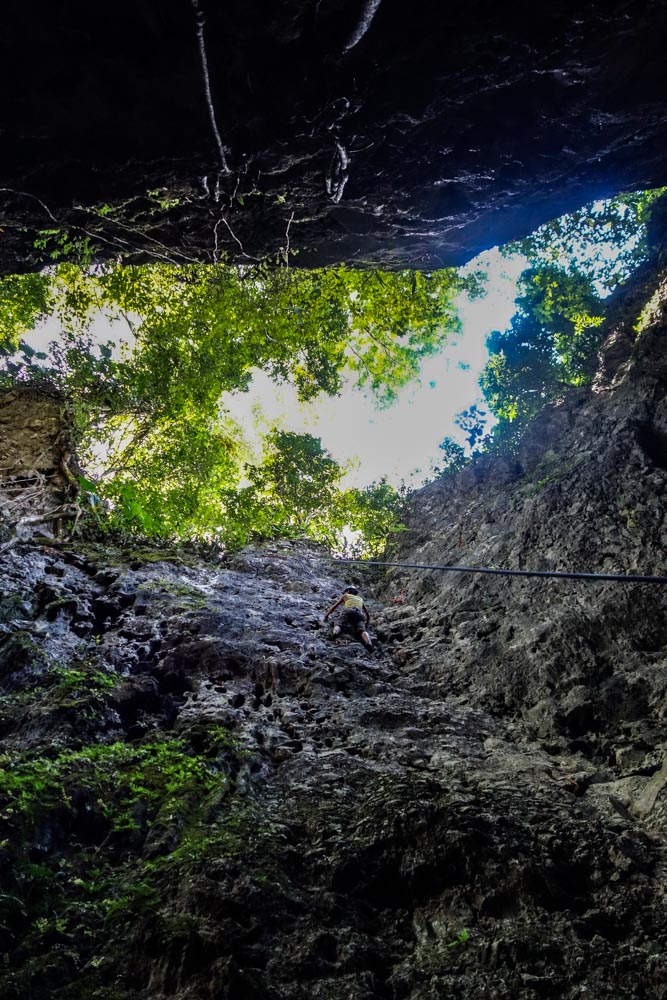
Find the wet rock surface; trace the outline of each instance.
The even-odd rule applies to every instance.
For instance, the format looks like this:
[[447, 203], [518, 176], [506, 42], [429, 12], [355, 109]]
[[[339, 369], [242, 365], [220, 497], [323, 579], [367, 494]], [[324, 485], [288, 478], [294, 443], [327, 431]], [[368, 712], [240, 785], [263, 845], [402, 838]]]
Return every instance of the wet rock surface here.
[[618, 191], [666, 183], [664, 53], [666, 25], [663, 4], [634, 1], [499, 5], [480, 0], [457, 5], [429, 4], [411, 12], [398, 0], [245, 2], [222, 6], [211, 3], [118, 2], [111, 7], [72, 0], [66, 5], [43, 5], [37, 18], [31, 5], [9, 4], [0, 43], [3, 102], [0, 118], [2, 148], [0, 269], [5, 272], [38, 268], [67, 245], [87, 246], [96, 258], [156, 261], [283, 259], [289, 250], [298, 249], [297, 265], [315, 266], [338, 262], [431, 268], [463, 263], [482, 249], [526, 234], [547, 219]]

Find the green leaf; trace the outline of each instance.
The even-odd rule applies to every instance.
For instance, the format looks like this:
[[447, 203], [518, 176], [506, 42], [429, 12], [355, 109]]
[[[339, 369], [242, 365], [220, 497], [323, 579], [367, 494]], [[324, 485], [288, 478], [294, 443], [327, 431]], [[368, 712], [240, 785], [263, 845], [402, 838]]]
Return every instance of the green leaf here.
[[98, 488], [97, 484], [87, 479], [82, 475], [77, 475], [76, 478], [80, 488], [88, 492], [94, 493]]

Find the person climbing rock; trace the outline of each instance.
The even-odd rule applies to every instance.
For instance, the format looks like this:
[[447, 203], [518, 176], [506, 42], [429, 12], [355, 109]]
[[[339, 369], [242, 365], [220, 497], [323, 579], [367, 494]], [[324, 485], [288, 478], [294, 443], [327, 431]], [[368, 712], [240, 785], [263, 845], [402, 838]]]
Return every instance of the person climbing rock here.
[[325, 622], [333, 612], [343, 603], [344, 608], [340, 623], [334, 625], [333, 632], [334, 637], [339, 635], [342, 630], [349, 632], [352, 636], [359, 639], [368, 651], [372, 651], [373, 647], [367, 627], [370, 621], [370, 615], [363, 600], [356, 587], [351, 586], [346, 588], [338, 599], [324, 614]]

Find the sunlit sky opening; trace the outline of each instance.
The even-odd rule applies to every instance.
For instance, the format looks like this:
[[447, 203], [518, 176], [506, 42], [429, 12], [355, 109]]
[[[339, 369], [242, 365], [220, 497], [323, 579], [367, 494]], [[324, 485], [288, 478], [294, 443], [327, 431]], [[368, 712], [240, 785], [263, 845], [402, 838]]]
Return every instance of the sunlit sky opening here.
[[454, 423], [455, 416], [475, 403], [484, 406], [478, 379], [488, 359], [486, 339], [492, 330], [506, 328], [514, 312], [518, 276], [528, 263], [522, 255], [503, 257], [496, 247], [471, 261], [461, 272], [483, 271], [487, 279], [485, 296], [473, 301], [463, 292], [456, 299], [462, 330], [451, 337], [443, 353], [424, 360], [419, 380], [403, 388], [393, 405], [379, 409], [372, 397], [349, 384], [338, 397], [321, 397], [307, 404], [300, 403], [291, 385], [276, 386], [265, 373], [256, 372], [248, 392], [239, 392], [224, 400], [225, 409], [242, 424], [252, 449], [260, 454], [262, 437], [273, 424], [292, 432], [307, 432], [319, 438], [337, 462], [348, 467], [344, 485], [362, 487], [383, 477], [396, 487], [403, 481], [414, 487], [430, 477], [429, 472], [439, 459], [438, 446], [447, 435], [465, 446], [465, 435]]
[[[457, 415], [475, 405], [486, 414], [486, 430], [490, 430], [494, 422], [482, 395], [478, 380], [488, 360], [487, 339], [491, 331], [507, 329], [515, 312], [519, 275], [530, 264], [525, 256], [490, 249], [471, 261], [460, 273], [483, 272], [484, 295], [474, 300], [464, 291], [455, 300], [461, 327], [460, 332], [451, 334], [443, 352], [422, 362], [419, 378], [403, 388], [392, 405], [380, 407], [370, 393], [362, 392], [350, 379], [337, 398], [323, 395], [308, 403], [299, 402], [295, 388], [288, 384], [276, 385], [268, 374], [255, 370], [249, 390], [224, 395], [220, 409], [240, 425], [251, 463], [260, 460], [264, 436], [273, 428], [314, 435], [346, 471], [343, 486], [363, 487], [384, 478], [392, 485], [415, 487], [431, 478], [442, 461], [441, 442], [448, 437], [466, 449], [466, 433], [455, 422]], [[578, 246], [565, 248], [552, 244], [553, 262], [565, 268], [595, 260], [613, 263], [639, 239], [638, 233], [622, 242], [610, 232], [610, 242], [589, 243], [584, 239]], [[100, 313], [94, 316], [89, 330], [94, 341], [130, 345], [134, 340], [125, 322]], [[49, 342], [59, 337], [59, 325], [53, 316], [25, 338], [34, 349], [47, 352]], [[610, 290], [592, 274], [597, 293], [604, 298]], [[590, 211], [601, 212], [605, 203], [596, 201]]]
[[[275, 384], [269, 375], [256, 369], [249, 390], [223, 396], [222, 408], [240, 424], [254, 461], [261, 457], [262, 439], [272, 427], [317, 436], [335, 460], [347, 469], [343, 485], [362, 487], [385, 477], [391, 485], [417, 486], [432, 477], [440, 456], [438, 446], [446, 436], [465, 446], [465, 434], [454, 422], [455, 416], [475, 403], [487, 412], [489, 429], [493, 424], [477, 381], [488, 359], [486, 340], [492, 330], [507, 328], [514, 312], [518, 277], [528, 262], [522, 255], [503, 256], [496, 247], [473, 259], [460, 273], [484, 272], [485, 295], [472, 301], [467, 293], [460, 293], [455, 300], [462, 331], [451, 335], [443, 352], [422, 362], [420, 378], [404, 387], [392, 405], [380, 408], [370, 393], [360, 391], [351, 380], [337, 398], [323, 395], [308, 403], [301, 403], [292, 384]], [[129, 345], [132, 338], [125, 322], [100, 313], [93, 317], [89, 330], [94, 341]], [[47, 351], [49, 342], [59, 337], [59, 324], [53, 316], [25, 339], [35, 350]]]

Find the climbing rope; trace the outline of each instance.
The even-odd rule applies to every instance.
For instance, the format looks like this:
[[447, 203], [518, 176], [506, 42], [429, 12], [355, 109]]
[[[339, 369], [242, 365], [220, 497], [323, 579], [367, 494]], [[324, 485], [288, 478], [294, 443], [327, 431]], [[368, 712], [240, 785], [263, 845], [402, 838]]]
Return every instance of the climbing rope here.
[[402, 569], [431, 570], [450, 572], [529, 577], [569, 579], [592, 581], [604, 581], [633, 584], [639, 583], [652, 584], [667, 584], [667, 576], [570, 572], [526, 570], [496, 569], [465, 566], [386, 562], [385, 561], [335, 558], [332, 557], [332, 562], [340, 564], [356, 564], [366, 566], [382, 566]]

